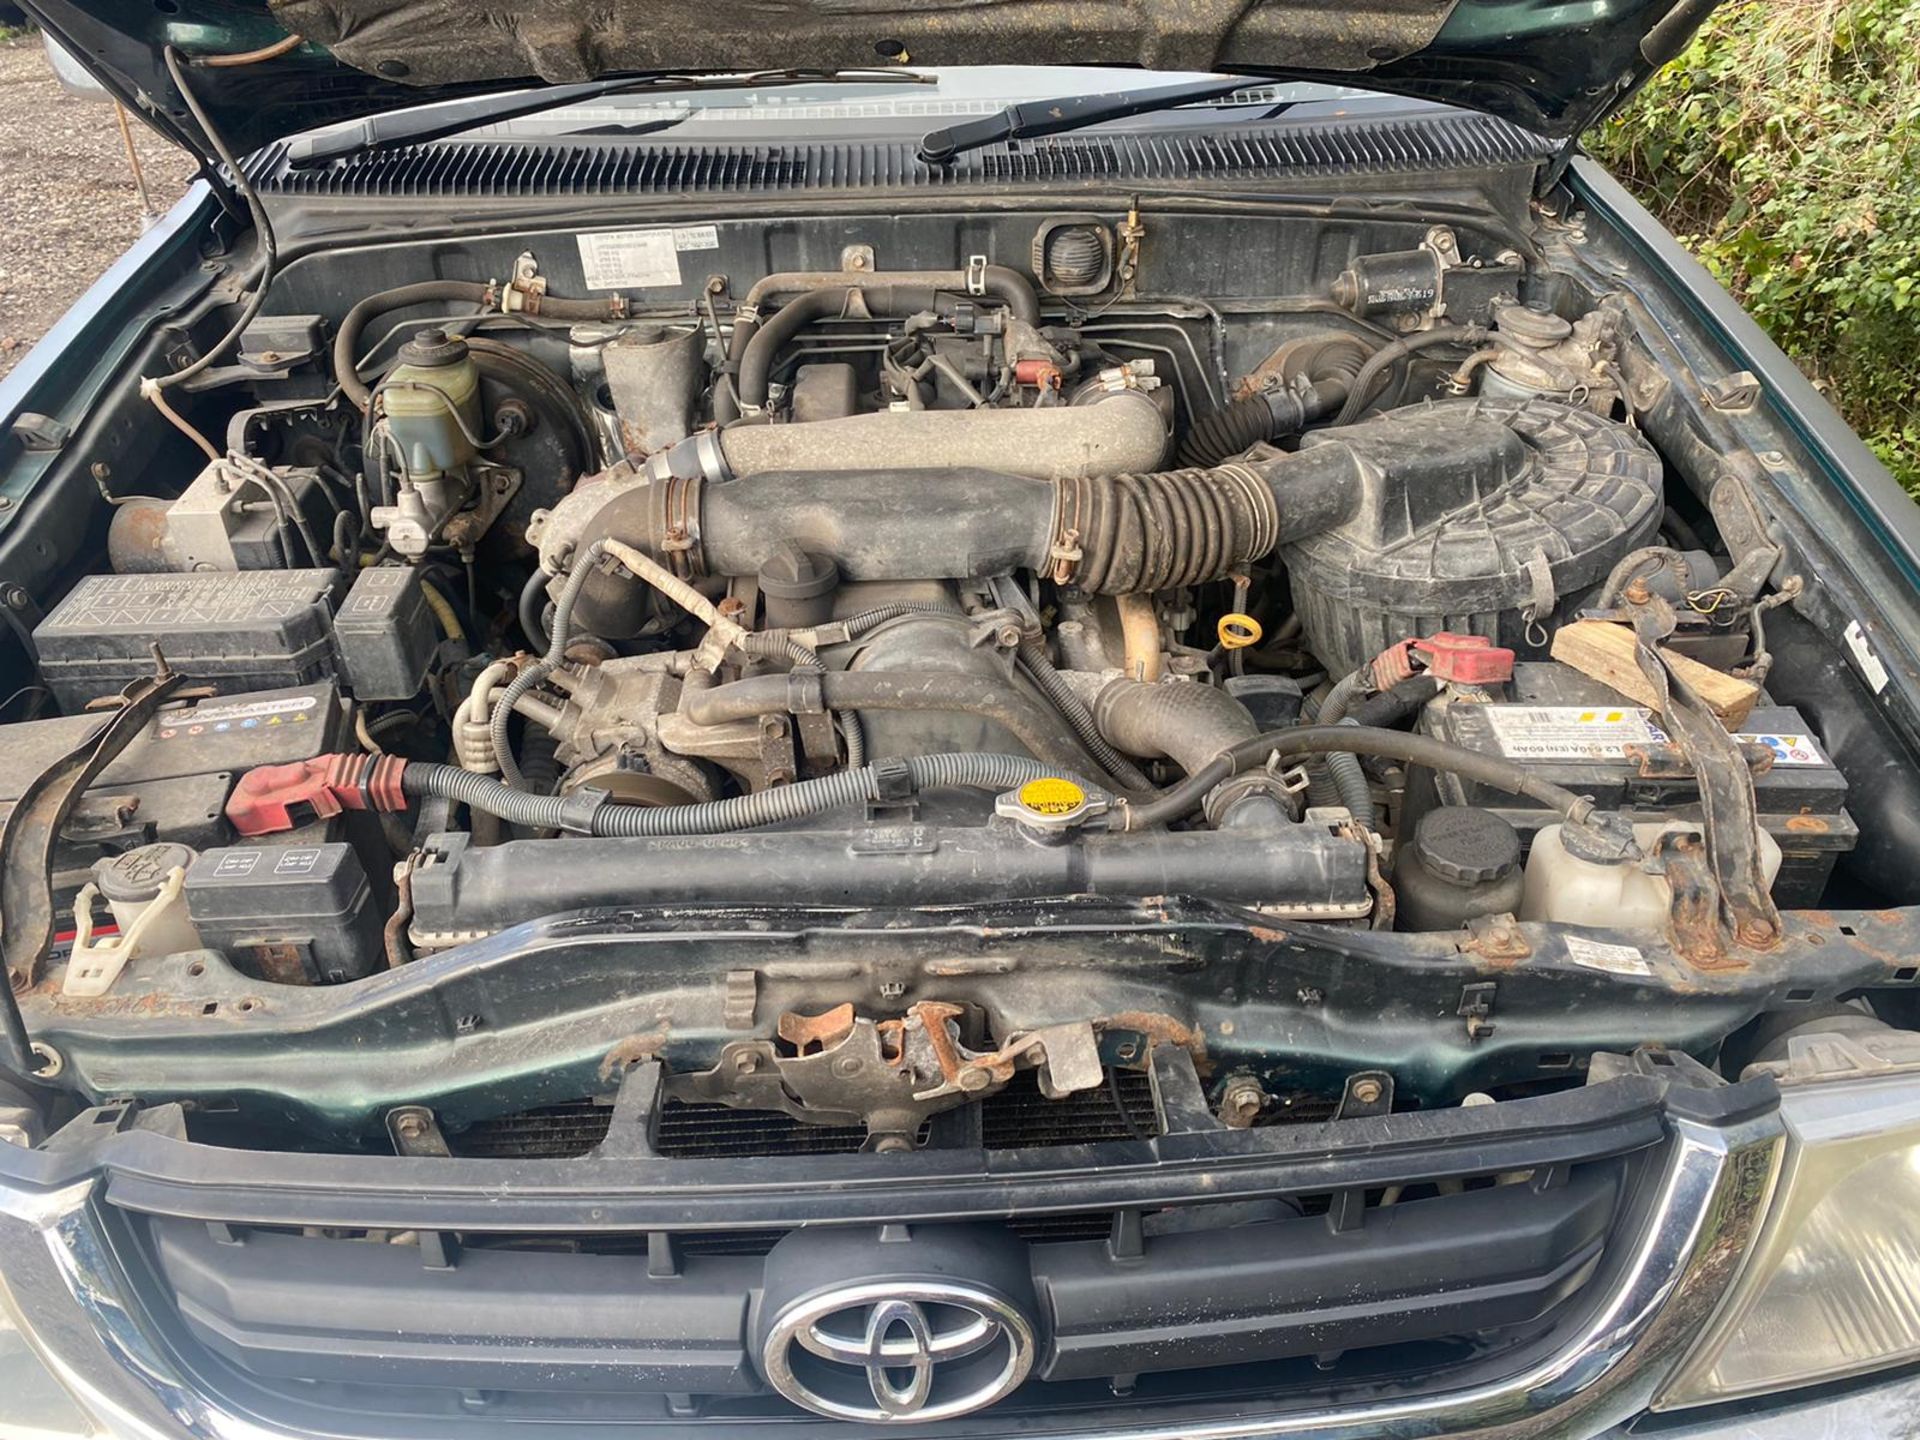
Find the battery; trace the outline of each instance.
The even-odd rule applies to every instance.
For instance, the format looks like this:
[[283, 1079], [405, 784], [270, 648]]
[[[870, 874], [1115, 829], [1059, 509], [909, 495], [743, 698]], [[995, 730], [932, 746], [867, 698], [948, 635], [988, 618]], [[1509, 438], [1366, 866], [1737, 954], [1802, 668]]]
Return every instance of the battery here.
[[344, 842], [315, 845], [222, 848], [203, 853], [187, 873], [184, 888], [188, 914], [205, 945], [226, 953], [238, 968], [266, 981], [295, 984], [336, 983], [370, 974], [382, 952], [381, 922], [373, 907], [367, 876], [353, 848]]
[[[345, 741], [345, 709], [333, 681], [312, 685], [192, 701], [160, 711], [80, 797], [62, 832], [55, 854], [55, 890], [62, 897], [79, 887], [97, 859], [165, 840], [201, 849], [233, 839], [223, 808], [238, 775], [256, 766], [292, 763], [337, 750]], [[60, 717], [0, 726], [0, 816], [4, 816], [34, 779], [92, 735], [104, 722], [98, 714]], [[326, 838], [323, 834], [294, 834], [286, 842]]]
[[[1629, 750], [1672, 745], [1670, 737], [1650, 711], [1623, 701], [1617, 692], [1561, 664], [1534, 662], [1517, 664], [1506, 702], [1441, 701], [1427, 707], [1420, 726], [1425, 732], [1473, 751], [1521, 763], [1540, 779], [1592, 798], [1602, 810], [1618, 810], [1630, 820], [1700, 820], [1699, 790], [1692, 776], [1644, 766]], [[1847, 782], [1797, 709], [1762, 704], [1753, 710], [1737, 739], [1772, 751], [1772, 766], [1753, 778], [1759, 822], [1780, 845], [1784, 861], [1772, 891], [1776, 904], [1791, 908], [1818, 904], [1838, 857], [1856, 846], [1859, 830], [1845, 808]], [[1453, 774], [1421, 771], [1409, 779], [1407, 815], [1400, 822], [1403, 834], [1430, 803], [1468, 805], [1495, 811], [1516, 825], [1526, 846], [1541, 827], [1557, 820], [1555, 813], [1497, 789]]]
[[114, 695], [137, 678], [153, 673], [152, 647], [158, 644], [169, 664], [190, 682], [226, 694], [310, 683], [334, 673], [330, 635], [332, 600], [340, 575], [331, 568], [173, 574], [94, 575], [83, 578], [34, 632], [42, 679], [64, 709], [75, 712], [99, 697]]

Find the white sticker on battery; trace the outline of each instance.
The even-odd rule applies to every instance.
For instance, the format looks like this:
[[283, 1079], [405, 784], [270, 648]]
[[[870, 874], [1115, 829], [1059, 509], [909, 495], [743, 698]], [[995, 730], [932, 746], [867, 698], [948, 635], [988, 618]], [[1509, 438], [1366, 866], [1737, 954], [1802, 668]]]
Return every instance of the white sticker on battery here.
[[1858, 665], [1861, 673], [1877, 696], [1889, 684], [1889, 676], [1883, 664], [1873, 650], [1860, 623], [1856, 620], [1849, 623], [1843, 632], [1844, 638]]
[[259, 718], [276, 714], [284, 715], [314, 709], [320, 698], [312, 694], [212, 705], [204, 703], [188, 712], [193, 720], [201, 723]]
[[1497, 744], [1506, 757], [1525, 760], [1619, 761], [1626, 746], [1667, 743], [1667, 734], [1650, 720], [1650, 712], [1641, 707], [1538, 707], [1496, 705], [1483, 707]]
[[581, 233], [577, 236], [586, 286], [590, 290], [619, 290], [633, 288], [677, 287], [682, 281], [675, 230], [659, 229], [653, 230]]
[[1566, 936], [1564, 942], [1570, 960], [1577, 965], [1609, 973], [1643, 978], [1652, 975], [1652, 968], [1640, 950], [1631, 946], [1597, 942], [1578, 936]]
[[1828, 763], [1810, 736], [1803, 734], [1783, 734], [1741, 733], [1732, 738], [1745, 744], [1763, 745], [1773, 753], [1773, 766], [1812, 765], [1824, 765]]

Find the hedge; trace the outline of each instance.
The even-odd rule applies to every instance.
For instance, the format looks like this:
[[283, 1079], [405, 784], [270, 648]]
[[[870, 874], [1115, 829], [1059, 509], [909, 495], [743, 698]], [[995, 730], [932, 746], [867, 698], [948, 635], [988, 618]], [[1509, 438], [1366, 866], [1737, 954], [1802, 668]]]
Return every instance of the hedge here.
[[1920, 0], [1736, 0], [1717, 13], [1689, 47], [1588, 144], [1701, 259], [1827, 394], [1912, 492], [1920, 489], [1920, 175]]

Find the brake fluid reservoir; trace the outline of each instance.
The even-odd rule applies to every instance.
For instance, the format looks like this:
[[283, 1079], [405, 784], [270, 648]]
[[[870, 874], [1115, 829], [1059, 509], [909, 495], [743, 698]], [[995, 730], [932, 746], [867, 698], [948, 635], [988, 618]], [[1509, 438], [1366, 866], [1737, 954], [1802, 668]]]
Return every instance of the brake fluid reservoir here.
[[391, 433], [405, 459], [406, 472], [416, 480], [461, 469], [476, 457], [472, 436], [482, 435], [480, 376], [465, 340], [430, 327], [400, 347], [397, 364], [380, 387], [381, 404]]
[[[1629, 824], [1617, 816], [1602, 815], [1571, 831], [1559, 824], [1544, 827], [1535, 838], [1526, 866], [1519, 918], [1525, 920], [1619, 929], [1666, 929], [1673, 893], [1665, 875], [1649, 872], [1647, 857], [1652, 856], [1663, 833], [1698, 833], [1699, 826], [1682, 821], [1658, 820]], [[1772, 835], [1759, 831], [1759, 852], [1764, 881], [1770, 890], [1781, 866], [1782, 852]]]

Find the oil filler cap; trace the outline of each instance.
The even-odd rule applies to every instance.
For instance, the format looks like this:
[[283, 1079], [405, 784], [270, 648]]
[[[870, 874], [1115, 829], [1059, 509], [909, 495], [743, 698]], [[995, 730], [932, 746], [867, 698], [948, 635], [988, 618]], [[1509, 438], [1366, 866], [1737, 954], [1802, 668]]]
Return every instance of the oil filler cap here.
[[1064, 833], [1107, 809], [1107, 799], [1089, 792], [1079, 783], [1062, 776], [1043, 776], [1027, 781], [1016, 790], [1003, 793], [996, 799], [995, 814], [1011, 820], [1031, 831], [1047, 834]]

